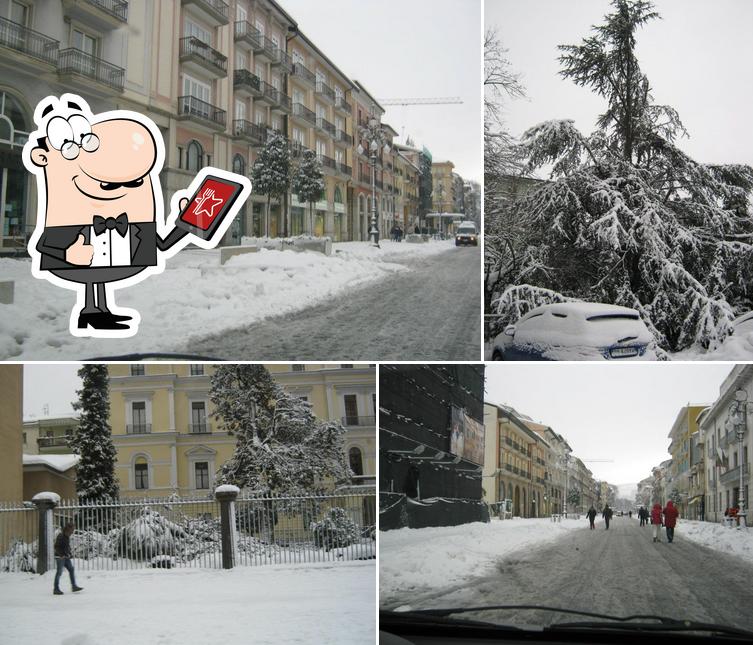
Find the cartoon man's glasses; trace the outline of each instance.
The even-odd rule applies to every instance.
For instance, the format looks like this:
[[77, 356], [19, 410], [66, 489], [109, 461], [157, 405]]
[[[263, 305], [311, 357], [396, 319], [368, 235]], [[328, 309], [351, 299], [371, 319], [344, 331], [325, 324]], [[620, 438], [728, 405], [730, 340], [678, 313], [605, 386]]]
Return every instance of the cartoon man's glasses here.
[[98, 149], [100, 142], [98, 136], [92, 133], [82, 135], [81, 145], [73, 141], [67, 140], [61, 148], [61, 153], [64, 158], [68, 160], [76, 159], [79, 155], [81, 149], [87, 152], [93, 152]]

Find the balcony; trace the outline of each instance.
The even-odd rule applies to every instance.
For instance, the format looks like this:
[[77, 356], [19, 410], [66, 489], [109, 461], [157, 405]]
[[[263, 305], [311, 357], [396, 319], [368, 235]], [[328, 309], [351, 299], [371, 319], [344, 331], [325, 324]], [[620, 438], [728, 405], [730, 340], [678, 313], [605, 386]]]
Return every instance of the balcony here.
[[316, 117], [316, 123], [317, 127], [322, 131], [328, 134], [333, 138], [337, 137], [336, 136], [336, 127], [332, 123], [328, 121], [323, 117]]
[[37, 440], [38, 448], [41, 450], [47, 448], [68, 447], [68, 442], [72, 437], [69, 435], [59, 435], [61, 436], [45, 437], [38, 437]]
[[227, 76], [227, 58], [208, 44], [195, 37], [185, 37], [180, 39], [180, 62], [184, 64], [186, 68], [195, 71], [208, 71], [216, 78], [223, 78]]
[[273, 112], [278, 112], [286, 114], [290, 113], [292, 103], [290, 97], [282, 91], [267, 83], [262, 81], [262, 89], [264, 94], [264, 98], [267, 99]]
[[43, 63], [42, 67], [49, 66], [56, 67], [58, 58], [59, 42], [47, 36], [4, 18], [0, 18], [0, 48], [7, 48], [23, 56], [14, 56], [14, 61], [22, 65], [30, 63], [32, 67], [36, 68], [40, 67], [39, 63]]
[[234, 40], [238, 46], [253, 50], [259, 47], [263, 47], [263, 37], [257, 29], [247, 21], [236, 21], [234, 24]]
[[375, 416], [358, 416], [351, 415], [342, 417], [342, 425], [346, 426], [355, 427], [373, 427], [375, 423]]
[[339, 142], [341, 142], [349, 145], [353, 145], [353, 139], [352, 135], [348, 134], [339, 128], [336, 132], [335, 138]]
[[264, 145], [266, 141], [266, 126], [263, 124], [255, 124], [245, 120], [233, 120], [233, 132], [234, 136], [244, 139], [253, 145], [258, 146]]
[[325, 168], [333, 170], [337, 170], [337, 165], [336, 161], [332, 158], [322, 154], [318, 154], [317, 157], [322, 166]]
[[212, 434], [211, 424], [204, 422], [202, 423], [194, 423], [188, 425], [188, 430], [189, 434]]
[[298, 158], [302, 157], [304, 151], [309, 149], [301, 143], [297, 141], [293, 141], [290, 145], [291, 158]]
[[81, 86], [90, 91], [93, 89], [90, 81], [94, 80], [103, 87], [119, 92], [123, 91], [124, 76], [125, 70], [119, 67], [76, 48], [70, 48], [60, 51], [58, 61], [58, 75], [62, 81], [68, 81], [74, 85]]
[[[720, 474], [719, 479], [720, 485], [727, 486], [739, 486], [740, 474], [740, 468], [739, 467], [733, 467], [725, 472]], [[748, 483], [749, 472], [748, 463], [743, 464], [743, 472], [744, 484]]]
[[201, 17], [212, 26], [216, 27], [229, 24], [229, 8], [227, 4], [221, 0], [181, 0], [181, 4]]
[[256, 58], [261, 61], [266, 61], [271, 63], [277, 60], [277, 54], [279, 51], [278, 47], [267, 37], [260, 34], [253, 48], [254, 53]]
[[152, 432], [152, 424], [143, 424], [139, 423], [141, 424], [126, 425], [126, 434], [148, 434]]
[[179, 120], [192, 120], [218, 130], [224, 130], [226, 125], [226, 111], [197, 98], [193, 96], [179, 96], [178, 103]]
[[289, 74], [292, 69], [292, 61], [288, 54], [284, 51], [273, 45], [274, 49], [274, 58], [271, 62], [272, 67], [280, 67], [283, 72]]
[[352, 107], [345, 99], [342, 95], [336, 95], [334, 104], [335, 108], [348, 115], [349, 117], [352, 113]]
[[248, 70], [242, 69], [236, 69], [233, 75], [233, 86], [235, 91], [239, 94], [255, 97], [260, 97], [263, 93], [260, 78]]
[[359, 181], [369, 184], [371, 183], [371, 172], [369, 171], [364, 171], [363, 169], [359, 169]]
[[316, 83], [315, 90], [317, 97], [324, 99], [331, 104], [335, 104], [335, 94], [334, 90], [321, 80], [317, 80]]
[[66, 15], [105, 30], [116, 29], [128, 23], [128, 2], [124, 0], [63, 0], [63, 8]]
[[292, 76], [305, 82], [314, 88], [316, 85], [316, 76], [301, 63], [293, 63], [292, 68]]
[[293, 103], [292, 117], [300, 122], [310, 125], [317, 126], [317, 119], [315, 113], [307, 108], [302, 103]]
[[337, 166], [337, 170], [343, 175], [348, 177], [352, 177], [352, 167], [346, 164], [342, 163], [338, 163]]

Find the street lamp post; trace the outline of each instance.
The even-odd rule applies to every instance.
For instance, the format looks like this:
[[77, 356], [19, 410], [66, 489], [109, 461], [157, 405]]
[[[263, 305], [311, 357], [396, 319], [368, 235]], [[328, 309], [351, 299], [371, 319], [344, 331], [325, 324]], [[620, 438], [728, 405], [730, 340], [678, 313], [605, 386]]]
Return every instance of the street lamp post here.
[[[372, 115], [369, 119], [366, 126], [359, 126], [359, 137], [367, 142], [370, 155], [371, 171], [371, 186], [372, 190], [371, 211], [371, 219], [369, 232], [370, 242], [373, 246], [379, 247], [379, 231], [377, 223], [375, 178], [376, 166], [377, 152], [382, 148], [386, 155], [390, 150], [388, 139], [377, 118]], [[362, 155], [365, 151], [363, 146], [359, 143], [357, 150]]]
[[741, 527], [746, 527], [745, 497], [744, 484], [744, 467], [745, 461], [743, 458], [743, 442], [747, 428], [748, 400], [747, 391], [742, 388], [738, 388], [735, 393], [735, 401], [729, 406], [730, 418], [736, 434], [738, 446], [739, 486], [738, 493], [738, 515]]

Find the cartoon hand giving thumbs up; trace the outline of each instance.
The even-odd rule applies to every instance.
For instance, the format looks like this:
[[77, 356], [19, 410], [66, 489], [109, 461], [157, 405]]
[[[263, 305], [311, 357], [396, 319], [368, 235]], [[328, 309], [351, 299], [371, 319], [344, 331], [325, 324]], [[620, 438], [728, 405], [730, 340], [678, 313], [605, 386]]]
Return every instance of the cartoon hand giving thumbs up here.
[[75, 243], [66, 249], [65, 258], [68, 263], [76, 265], [87, 266], [91, 265], [94, 251], [93, 246], [85, 244], [85, 238], [83, 234], [80, 233]]

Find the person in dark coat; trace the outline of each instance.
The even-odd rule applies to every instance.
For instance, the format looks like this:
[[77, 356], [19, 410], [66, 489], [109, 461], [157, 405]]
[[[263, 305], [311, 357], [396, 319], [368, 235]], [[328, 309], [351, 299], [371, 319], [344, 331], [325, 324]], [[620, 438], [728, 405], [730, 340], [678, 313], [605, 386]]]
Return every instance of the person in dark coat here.
[[593, 505], [588, 509], [587, 516], [590, 524], [590, 528], [591, 530], [595, 529], [595, 523], [594, 525], [596, 514], [597, 516], [597, 512]]
[[652, 526], [653, 536], [653, 542], [661, 542], [660, 537], [660, 529], [662, 525], [662, 511], [661, 506], [658, 502], [653, 505], [650, 515], [650, 518]]
[[674, 535], [674, 531], [679, 512], [670, 499], [663, 510], [664, 520], [664, 524], [666, 529], [667, 539], [669, 543], [672, 543]]
[[73, 565], [71, 559], [70, 537], [75, 529], [72, 523], [67, 522], [55, 540], [54, 547], [54, 552], [56, 564], [56, 574], [54, 580], [54, 594], [59, 596], [63, 594], [59, 586], [59, 582], [64, 568], [68, 570], [73, 593], [80, 591], [84, 588], [77, 586], [75, 579], [75, 574]]
[[612, 517], [613, 513], [612, 509], [606, 503], [605, 505], [602, 514], [606, 526], [606, 530], [608, 530], [610, 521]]

